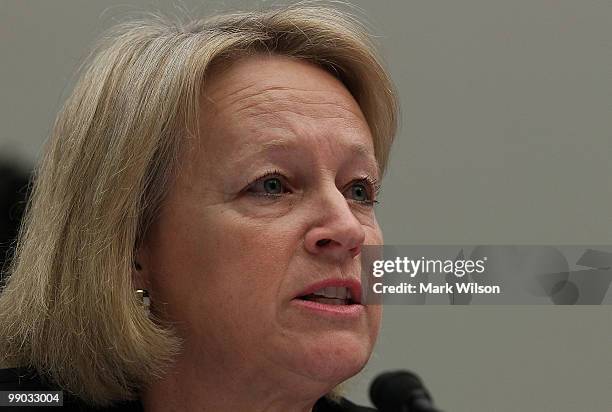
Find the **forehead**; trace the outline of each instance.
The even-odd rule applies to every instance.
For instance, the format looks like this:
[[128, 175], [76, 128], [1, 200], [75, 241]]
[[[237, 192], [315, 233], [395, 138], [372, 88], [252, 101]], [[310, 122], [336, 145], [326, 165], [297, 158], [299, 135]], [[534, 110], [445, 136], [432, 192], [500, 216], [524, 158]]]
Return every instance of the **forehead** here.
[[257, 91], [290, 91], [294, 89], [308, 91], [314, 94], [326, 94], [331, 99], [339, 103], [343, 102], [358, 106], [347, 89], [333, 75], [317, 65], [304, 60], [278, 55], [255, 55], [241, 58], [228, 64], [216, 65], [207, 75], [206, 85], [204, 94], [209, 103], [213, 101], [220, 109], [238, 99], [255, 96]]
[[224, 67], [217, 67], [207, 78], [202, 105], [202, 134], [204, 138], [200, 145], [220, 156], [222, 151], [242, 152], [263, 147], [282, 147], [289, 148], [301, 145], [328, 145], [337, 149], [346, 148], [358, 154], [370, 154], [374, 163], [372, 138], [367, 122], [356, 101], [340, 81], [323, 69], [311, 63], [282, 56], [262, 56], [243, 58]]

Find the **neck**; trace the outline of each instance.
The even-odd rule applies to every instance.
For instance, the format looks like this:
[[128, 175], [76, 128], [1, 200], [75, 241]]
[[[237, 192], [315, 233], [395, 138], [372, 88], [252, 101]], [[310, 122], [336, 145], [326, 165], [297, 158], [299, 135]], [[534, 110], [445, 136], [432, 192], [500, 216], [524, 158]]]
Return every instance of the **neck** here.
[[282, 412], [311, 412], [315, 402], [331, 388], [322, 387], [320, 383], [303, 383], [296, 374], [290, 380], [286, 375], [272, 380], [271, 373], [261, 368], [248, 369], [237, 365], [218, 367], [220, 365], [205, 364], [197, 358], [182, 357], [175, 364], [174, 368], [161, 379], [156, 381], [146, 389], [141, 398], [145, 412], [177, 412], [181, 411], [208, 412], [225, 411]]

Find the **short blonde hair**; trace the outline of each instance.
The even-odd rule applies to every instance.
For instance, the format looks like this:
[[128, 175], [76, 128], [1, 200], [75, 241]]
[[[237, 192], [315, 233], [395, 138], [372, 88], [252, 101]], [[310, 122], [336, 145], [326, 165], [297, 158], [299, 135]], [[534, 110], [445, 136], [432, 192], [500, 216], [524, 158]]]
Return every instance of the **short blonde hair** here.
[[148, 320], [135, 296], [132, 278], [134, 254], [158, 210], [177, 167], [182, 145], [190, 137], [199, 136], [201, 95], [207, 70], [213, 64], [255, 53], [274, 53], [312, 61], [340, 79], [361, 107], [373, 135], [376, 159], [383, 175], [396, 129], [397, 105], [394, 90], [364, 26], [344, 11], [316, 5], [298, 5], [261, 11], [226, 14], [209, 19], [179, 23], [156, 14], [117, 25], [106, 34], [81, 69], [81, 77], [58, 116], [36, 176], [6, 285], [0, 297], [0, 361], [4, 366], [27, 365], [92, 405], [106, 405], [115, 400], [134, 399], [153, 377], [165, 374], [182, 345], [170, 326]]

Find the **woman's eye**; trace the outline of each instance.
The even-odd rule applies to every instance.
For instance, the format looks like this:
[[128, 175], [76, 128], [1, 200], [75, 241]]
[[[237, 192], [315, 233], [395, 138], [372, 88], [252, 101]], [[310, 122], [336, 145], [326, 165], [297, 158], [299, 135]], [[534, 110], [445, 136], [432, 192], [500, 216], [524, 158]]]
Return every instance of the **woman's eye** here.
[[364, 202], [368, 201], [368, 195], [367, 190], [363, 184], [359, 183], [351, 186], [349, 189], [351, 197], [352, 198], [357, 201]]
[[256, 180], [251, 184], [247, 190], [247, 192], [255, 195], [268, 196], [277, 196], [282, 194], [288, 191], [285, 186], [283, 182], [279, 177], [271, 176], [265, 176]]
[[361, 180], [356, 181], [350, 186], [345, 194], [348, 198], [358, 203], [368, 206], [372, 206], [380, 202], [374, 199], [376, 198], [380, 188], [379, 184], [373, 178], [369, 178], [359, 179]]
[[269, 194], [280, 194], [282, 191], [282, 184], [279, 178], [268, 178], [263, 181], [263, 187], [265, 192]]

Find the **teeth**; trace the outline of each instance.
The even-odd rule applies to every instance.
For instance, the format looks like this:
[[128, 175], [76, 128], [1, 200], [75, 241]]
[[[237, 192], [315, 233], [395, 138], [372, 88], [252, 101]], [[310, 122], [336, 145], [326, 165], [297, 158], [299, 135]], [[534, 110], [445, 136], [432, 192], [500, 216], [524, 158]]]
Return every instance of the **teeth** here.
[[341, 299], [350, 299], [351, 297], [350, 291], [345, 287], [327, 287], [317, 291], [312, 294], [327, 298], [334, 299], [332, 298]]
[[326, 287], [324, 290], [324, 296], [328, 297], [329, 298], [335, 298], [336, 296], [336, 287]]

